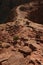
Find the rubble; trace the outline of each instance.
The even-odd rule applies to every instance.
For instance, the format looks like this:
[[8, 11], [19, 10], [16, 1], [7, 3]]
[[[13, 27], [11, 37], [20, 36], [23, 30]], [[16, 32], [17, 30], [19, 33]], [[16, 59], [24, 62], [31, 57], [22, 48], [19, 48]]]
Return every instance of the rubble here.
[[[27, 9], [29, 5], [30, 4], [25, 3], [27, 4], [22, 5], [17, 6], [16, 9], [17, 15], [16, 20], [12, 21], [14, 22], [9, 22], [4, 24], [0, 24], [0, 65], [43, 65], [43, 25], [41, 24], [39, 24], [29, 20], [28, 18], [27, 20], [25, 16], [27, 16], [27, 13], [24, 11], [22, 11], [18, 8], [22, 7], [26, 7], [24, 6], [26, 5]], [[15, 8], [14, 10], [14, 7], [12, 11], [14, 12]], [[25, 15], [22, 14], [25, 12]], [[30, 13], [30, 10], [29, 11]]]

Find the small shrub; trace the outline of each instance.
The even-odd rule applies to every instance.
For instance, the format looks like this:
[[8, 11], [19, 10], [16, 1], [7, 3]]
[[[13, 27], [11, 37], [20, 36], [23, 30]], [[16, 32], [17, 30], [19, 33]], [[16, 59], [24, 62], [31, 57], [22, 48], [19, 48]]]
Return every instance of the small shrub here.
[[19, 38], [18, 36], [14, 36], [13, 40], [17, 41]]

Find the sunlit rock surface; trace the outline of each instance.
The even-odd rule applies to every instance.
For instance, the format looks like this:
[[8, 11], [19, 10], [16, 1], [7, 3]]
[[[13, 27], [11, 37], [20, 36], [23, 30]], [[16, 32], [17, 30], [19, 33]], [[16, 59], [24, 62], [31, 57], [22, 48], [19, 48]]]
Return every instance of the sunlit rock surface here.
[[[0, 24], [0, 65], [43, 65], [43, 24], [39, 24], [39, 22], [37, 23], [33, 21], [29, 20], [29, 16], [31, 11], [37, 10], [37, 6], [35, 9], [35, 6], [32, 4], [35, 2], [32, 2], [28, 3], [22, 4], [13, 8], [10, 12], [8, 17], [7, 18], [8, 21], [6, 22], [8, 23]], [[36, 3], [37, 5], [37, 2]]]

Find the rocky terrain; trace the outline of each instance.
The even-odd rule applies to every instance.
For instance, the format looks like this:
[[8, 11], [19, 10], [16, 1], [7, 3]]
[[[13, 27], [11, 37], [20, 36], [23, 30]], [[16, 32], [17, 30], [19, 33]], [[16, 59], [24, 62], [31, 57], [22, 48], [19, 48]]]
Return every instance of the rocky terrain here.
[[17, 7], [12, 9], [7, 19], [8, 19], [8, 23], [0, 24], [0, 65], [43, 65], [43, 24], [39, 24], [39, 23], [40, 22], [36, 23], [35, 22], [28, 19], [29, 16], [31, 11], [37, 10], [37, 8], [38, 7], [34, 6], [34, 2], [29, 2], [31, 3], [26, 3], [22, 5], [17, 6]]

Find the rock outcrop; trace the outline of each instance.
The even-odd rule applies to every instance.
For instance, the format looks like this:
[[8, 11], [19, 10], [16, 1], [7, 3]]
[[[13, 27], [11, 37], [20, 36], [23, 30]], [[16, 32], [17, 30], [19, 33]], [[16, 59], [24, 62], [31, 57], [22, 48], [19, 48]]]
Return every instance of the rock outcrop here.
[[[30, 2], [30, 4], [25, 3], [27, 4], [20, 5], [15, 8], [14, 8], [10, 11], [15, 13], [15, 10], [17, 14], [14, 18], [13, 16], [13, 22], [11, 21], [9, 22], [8, 20], [8, 23], [2, 24], [0, 24], [0, 65], [43, 65], [43, 25], [38, 23], [36, 23], [32, 21], [31, 21], [27, 18], [29, 13], [31, 12], [32, 11], [36, 9], [34, 9], [35, 7], [33, 9], [33, 6], [32, 6], [33, 10], [32, 8], [31, 11], [30, 10], [29, 6], [30, 8], [31, 4]], [[25, 9], [24, 10], [26, 11], [22, 11], [21, 12], [20, 7], [24, 7]], [[10, 15], [9, 16], [10, 18]], [[14, 19], [15, 18], [17, 19]]]

